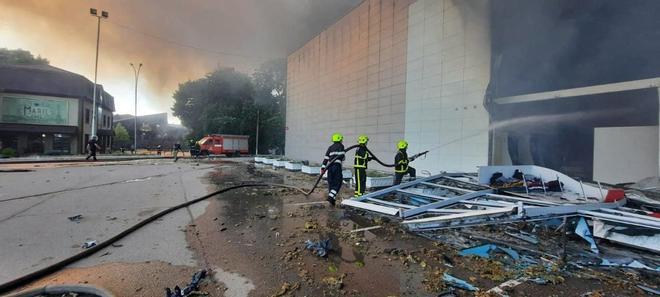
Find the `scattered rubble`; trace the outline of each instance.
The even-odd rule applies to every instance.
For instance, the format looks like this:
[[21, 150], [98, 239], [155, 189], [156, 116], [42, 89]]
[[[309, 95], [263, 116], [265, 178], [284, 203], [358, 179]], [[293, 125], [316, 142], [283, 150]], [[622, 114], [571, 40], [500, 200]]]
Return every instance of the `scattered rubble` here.
[[166, 297], [181, 297], [200, 296], [209, 295], [206, 293], [197, 291], [199, 287], [200, 282], [205, 278], [207, 274], [206, 270], [202, 270], [195, 273], [191, 278], [191, 282], [182, 289], [178, 285], [173, 288], [175, 289], [170, 289], [169, 287], [165, 289], [166, 293]]
[[82, 221], [83, 216], [79, 214], [77, 215], [73, 215], [75, 216], [68, 217], [68, 221], [69, 220], [73, 222], [80, 223], [81, 219]]
[[[574, 265], [604, 266], [660, 271], [660, 260], [656, 257], [645, 257], [654, 264], [648, 265], [636, 259], [627, 258], [627, 262], [607, 260], [606, 255], [617, 252], [610, 248], [604, 253], [594, 238], [602, 238], [651, 251], [660, 251], [660, 220], [653, 211], [628, 208], [625, 194], [622, 190], [597, 186], [574, 180], [558, 172], [535, 166], [486, 166], [479, 169], [478, 184], [473, 176], [464, 174], [443, 174], [427, 177], [367, 194], [358, 199], [344, 200], [341, 205], [379, 215], [403, 218], [401, 225], [416, 234], [461, 248], [458, 255], [472, 257], [473, 270], [480, 278], [501, 283], [488, 292], [505, 295], [502, 290], [527, 282], [539, 285], [564, 283], [566, 276], [578, 276], [577, 272], [566, 268], [566, 258], [569, 253]], [[469, 282], [457, 278], [438, 268], [429, 270], [423, 282], [428, 290], [439, 292], [446, 288], [437, 280], [441, 274], [443, 283], [453, 286], [474, 289]], [[587, 241], [591, 254], [583, 253], [567, 236], [572, 234]], [[413, 255], [401, 256], [404, 266], [421, 262]], [[394, 248], [383, 249], [384, 254], [397, 255], [406, 253]], [[519, 222], [531, 231], [510, 227]], [[454, 264], [443, 260], [445, 266], [451, 268]], [[481, 241], [479, 245], [469, 245], [476, 240]], [[422, 269], [430, 266], [423, 261]], [[640, 256], [645, 254], [642, 250], [637, 250]], [[451, 229], [461, 230], [452, 233]]]
[[315, 242], [310, 240], [305, 241], [305, 245], [307, 250], [311, 250], [313, 253], [319, 257], [326, 257], [328, 253], [332, 249], [329, 238], [324, 240], [320, 240]]
[[81, 246], [82, 248], [87, 249], [97, 245], [97, 241], [95, 240], [92, 240], [84, 242]]
[[443, 276], [443, 280], [449, 284], [449, 285], [462, 289], [470, 291], [476, 291], [479, 289], [464, 280], [462, 280], [444, 272]]

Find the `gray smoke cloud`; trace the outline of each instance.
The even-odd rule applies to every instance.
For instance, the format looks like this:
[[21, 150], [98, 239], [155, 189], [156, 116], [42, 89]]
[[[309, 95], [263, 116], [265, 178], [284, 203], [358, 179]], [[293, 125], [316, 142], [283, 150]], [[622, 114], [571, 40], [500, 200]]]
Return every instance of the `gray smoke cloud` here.
[[171, 104], [171, 95], [180, 82], [199, 77], [219, 66], [228, 66], [249, 73], [261, 63], [272, 58], [283, 58], [361, 2], [357, 0], [194, 0], [187, 1], [171, 0], [48, 0], [0, 0], [0, 47], [24, 48], [49, 59], [52, 65], [82, 74], [91, 79], [93, 74], [96, 28], [96, 20], [89, 15], [89, 7], [108, 11], [111, 18], [102, 22], [99, 80], [117, 99], [119, 111], [125, 112], [132, 104], [133, 73], [127, 64], [141, 62], [145, 65], [140, 80], [144, 89], [140, 88], [140, 97], [145, 99], [144, 110], [168, 111]]

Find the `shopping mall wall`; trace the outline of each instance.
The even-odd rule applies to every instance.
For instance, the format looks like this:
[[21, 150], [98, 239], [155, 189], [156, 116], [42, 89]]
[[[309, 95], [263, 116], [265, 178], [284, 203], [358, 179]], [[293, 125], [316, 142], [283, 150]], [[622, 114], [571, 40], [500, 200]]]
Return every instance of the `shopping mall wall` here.
[[420, 0], [410, 6], [409, 12], [405, 122], [405, 138], [410, 142], [410, 152], [431, 150], [427, 157], [415, 162], [416, 169], [435, 173], [442, 171], [476, 172], [478, 166], [488, 165], [488, 138], [489, 116], [483, 105], [484, 94], [489, 81], [490, 61], [489, 4], [486, 0], [455, 1]]
[[[488, 142], [488, 116], [482, 106], [483, 95], [487, 84], [490, 67], [490, 44], [488, 26], [488, 6], [486, 0], [455, 1], [449, 0], [420, 0], [416, 1], [370, 0], [363, 3], [288, 57], [288, 85], [286, 154], [289, 158], [319, 162], [329, 144], [331, 133], [339, 132], [345, 134], [347, 146], [354, 143], [358, 135], [365, 134], [371, 138], [369, 146], [376, 155], [388, 162], [393, 162], [397, 140], [406, 138], [410, 143], [410, 153], [434, 148], [427, 158], [414, 163], [420, 169], [436, 173], [440, 171], [475, 171], [477, 165], [486, 165]], [[350, 152], [348, 160], [353, 160]]]

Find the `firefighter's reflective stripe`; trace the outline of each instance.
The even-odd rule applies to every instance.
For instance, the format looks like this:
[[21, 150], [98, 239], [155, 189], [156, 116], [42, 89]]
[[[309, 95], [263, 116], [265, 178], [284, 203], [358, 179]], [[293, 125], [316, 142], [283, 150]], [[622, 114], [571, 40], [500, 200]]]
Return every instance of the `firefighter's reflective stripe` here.
[[356, 153], [355, 158], [354, 167], [357, 168], [367, 168], [367, 163], [369, 155], [368, 152], [365, 151], [365, 152], [364, 156], [361, 156]]
[[[395, 164], [395, 172], [398, 173], [404, 173], [408, 171], [408, 165], [409, 161], [407, 158], [403, 158], [396, 163], [398, 164]], [[401, 154], [399, 151], [398, 154]]]
[[332, 163], [342, 164], [342, 158], [336, 156], [340, 156], [345, 155], [345, 152], [343, 151], [336, 151], [334, 152], [330, 152], [328, 155], [324, 156], [324, 159], [328, 161], [336, 157], [338, 157]]
[[360, 180], [361, 178], [360, 174], [360, 170], [355, 170], [356, 174], [356, 190], [355, 192], [356, 196], [361, 196], [362, 194], [361, 184]]

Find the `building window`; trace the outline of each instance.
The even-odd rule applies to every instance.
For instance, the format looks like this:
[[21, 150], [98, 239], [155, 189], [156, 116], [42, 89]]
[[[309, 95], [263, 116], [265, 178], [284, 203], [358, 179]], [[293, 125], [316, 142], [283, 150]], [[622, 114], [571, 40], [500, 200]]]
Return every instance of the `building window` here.
[[90, 123], [90, 111], [89, 109], [85, 109], [85, 123], [88, 124]]

